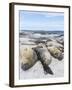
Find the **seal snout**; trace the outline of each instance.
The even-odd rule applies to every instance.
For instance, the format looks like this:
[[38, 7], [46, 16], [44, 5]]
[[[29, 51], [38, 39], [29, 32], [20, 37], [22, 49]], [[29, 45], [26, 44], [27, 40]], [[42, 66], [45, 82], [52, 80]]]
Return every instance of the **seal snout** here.
[[24, 64], [22, 62], [21, 67], [24, 71], [29, 69], [29, 67], [28, 63]]

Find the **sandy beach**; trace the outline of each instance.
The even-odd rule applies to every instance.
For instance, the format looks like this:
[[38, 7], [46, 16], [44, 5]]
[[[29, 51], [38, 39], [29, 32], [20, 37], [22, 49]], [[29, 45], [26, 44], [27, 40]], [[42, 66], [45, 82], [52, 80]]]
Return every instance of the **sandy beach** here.
[[[52, 58], [52, 61], [50, 65], [49, 66], [53, 73], [53, 75], [49, 74], [50, 73], [45, 73], [44, 69], [43, 68], [42, 64], [38, 59], [37, 61], [32, 67], [25, 71], [21, 68], [21, 62], [20, 64], [19, 75], [19, 79], [23, 80], [24, 79], [34, 79], [38, 78], [36, 79], [43, 78], [48, 78], [63, 77], [64, 75], [64, 58], [61, 59], [63, 60], [58, 60], [58, 58], [56, 58], [53, 56], [51, 55], [53, 54], [50, 54]], [[39, 32], [39, 34], [31, 32], [26, 33], [28, 32], [24, 33], [24, 35], [20, 35], [20, 42], [19, 40], [20, 44], [20, 49], [27, 48], [28, 47], [32, 48], [37, 46], [36, 42], [37, 44], [36, 40], [42, 40], [42, 42], [41, 43], [45, 41], [45, 42], [49, 39], [50, 39], [52, 40], [47, 42], [48, 44], [47, 43], [49, 49], [51, 46], [52, 45], [54, 45], [51, 47], [55, 47], [54, 46], [57, 47], [62, 47], [64, 46], [60, 43], [56, 41], [59, 39], [63, 39], [63, 36], [59, 37], [61, 36], [57, 34], [49, 34], [51, 35], [47, 34], [46, 35], [44, 34], [40, 34]]]
[[53, 60], [51, 64], [50, 63], [50, 67], [54, 73], [54, 75], [46, 74], [44, 72], [43, 68], [41, 64], [42, 63], [38, 61], [33, 67], [26, 71], [23, 71], [20, 67], [20, 78], [21, 80], [26, 79], [34, 79], [38, 78], [36, 79], [43, 78], [49, 78], [62, 77], [64, 76], [64, 60], [63, 60], [60, 62], [56, 59], [53, 58]]

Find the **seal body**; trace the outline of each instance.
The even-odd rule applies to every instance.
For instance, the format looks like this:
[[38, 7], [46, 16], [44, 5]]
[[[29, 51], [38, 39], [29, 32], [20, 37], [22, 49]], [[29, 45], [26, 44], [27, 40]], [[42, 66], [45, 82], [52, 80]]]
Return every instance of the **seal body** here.
[[28, 47], [26, 48], [24, 48], [20, 49], [20, 59], [21, 67], [23, 70], [27, 70], [33, 66], [36, 62], [37, 61], [37, 57], [36, 53], [32, 48]]
[[54, 47], [49, 47], [48, 49], [50, 53], [53, 57], [59, 59], [57, 60], [62, 60], [63, 58], [63, 54], [62, 53], [58, 48]]
[[41, 63], [42, 63], [44, 71], [47, 75], [48, 72], [49, 74], [53, 74], [53, 73], [49, 66], [51, 64], [52, 60], [51, 56], [47, 49], [47, 48], [44, 47], [42, 48], [37, 47], [35, 48], [34, 49], [38, 57], [38, 61], [39, 59]]

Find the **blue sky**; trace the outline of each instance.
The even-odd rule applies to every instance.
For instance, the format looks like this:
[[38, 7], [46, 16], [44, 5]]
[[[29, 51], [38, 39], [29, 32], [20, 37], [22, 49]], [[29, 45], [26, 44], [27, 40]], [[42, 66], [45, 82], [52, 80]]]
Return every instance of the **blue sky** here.
[[55, 30], [59, 31], [57, 30], [62, 31], [64, 30], [64, 13], [50, 12], [45, 12], [31, 11], [20, 11], [20, 30], [44, 30], [48, 31], [46, 30], [53, 31], [57, 31]]

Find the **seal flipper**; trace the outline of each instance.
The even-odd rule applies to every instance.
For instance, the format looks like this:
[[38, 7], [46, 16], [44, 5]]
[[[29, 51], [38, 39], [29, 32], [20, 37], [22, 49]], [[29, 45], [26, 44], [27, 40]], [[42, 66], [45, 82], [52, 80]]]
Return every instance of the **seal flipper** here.
[[43, 66], [43, 68], [45, 72], [45, 74], [49, 74], [48, 73], [52, 75], [53, 75], [53, 73], [50, 67], [46, 65], [42, 64]]

